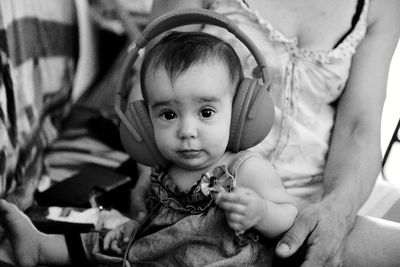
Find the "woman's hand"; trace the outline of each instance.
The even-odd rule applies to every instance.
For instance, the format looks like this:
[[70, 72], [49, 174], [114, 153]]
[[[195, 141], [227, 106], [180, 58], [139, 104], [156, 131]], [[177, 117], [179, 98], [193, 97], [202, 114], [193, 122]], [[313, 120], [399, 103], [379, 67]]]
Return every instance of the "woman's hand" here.
[[225, 192], [219, 192], [216, 198], [216, 203], [219, 207], [225, 211], [226, 216], [228, 224], [234, 231], [238, 233], [242, 233], [252, 227], [256, 225], [261, 219], [265, 213], [266, 206], [264, 200], [254, 191], [250, 189], [246, 188], [240, 188], [240, 187], [229, 193]]
[[279, 241], [276, 251], [277, 255], [283, 258], [289, 257], [295, 253], [304, 242], [307, 247], [307, 254], [304, 263], [300, 266], [304, 267], [331, 266], [341, 266], [343, 259], [343, 253], [348, 234], [352, 228], [354, 219], [348, 219], [352, 216], [345, 214], [346, 210], [338, 202], [324, 200], [318, 203], [312, 204], [300, 211], [293, 225]]
[[[15, 262], [18, 266], [35, 266], [39, 264], [39, 260], [41, 234], [38, 231], [33, 225], [29, 218], [14, 205], [1, 199], [0, 202], [0, 221], [1, 225], [5, 231], [6, 237], [9, 242], [8, 244], [6, 239], [2, 240], [0, 244], [0, 254], [2, 259], [5, 260], [5, 257], [14, 258]], [[10, 251], [8, 246], [11, 245], [12, 255], [8, 255]]]

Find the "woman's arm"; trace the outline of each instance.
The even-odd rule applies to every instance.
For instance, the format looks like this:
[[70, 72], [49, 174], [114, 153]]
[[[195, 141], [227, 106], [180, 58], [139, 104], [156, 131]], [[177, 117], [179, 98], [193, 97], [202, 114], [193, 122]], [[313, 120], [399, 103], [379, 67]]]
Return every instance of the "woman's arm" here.
[[369, 25], [365, 39], [361, 43], [354, 57], [349, 79], [344, 92], [339, 101], [331, 145], [325, 170], [324, 184], [325, 188], [324, 199], [330, 200], [341, 203], [347, 202], [347, 212], [351, 213], [350, 224], [353, 221], [359, 209], [368, 197], [372, 189], [381, 166], [381, 149], [380, 145], [381, 117], [386, 91], [387, 79], [391, 58], [395, 50], [400, 32], [400, 1], [396, 0], [388, 1], [371, 1], [369, 16]]
[[[0, 200], [0, 221], [1, 227], [5, 230], [6, 238], [0, 242], [0, 255], [8, 254], [5, 252], [9, 251], [8, 246], [10, 244], [15, 262], [18, 266], [54, 265], [70, 265], [70, 257], [65, 239], [63, 235], [48, 235], [38, 231], [27, 216], [23, 213], [14, 205], [3, 200]], [[9, 244], [5, 243], [8, 238]]]
[[328, 261], [332, 262], [337, 257], [341, 257], [346, 237], [352, 228], [358, 211], [369, 195], [372, 189], [379, 171], [381, 163], [380, 137], [382, 108], [384, 102], [388, 71], [392, 55], [395, 49], [400, 32], [400, 0], [380, 1], [372, 0], [370, 4], [367, 33], [364, 39], [360, 44], [354, 57], [349, 78], [344, 92], [339, 101], [337, 113], [328, 157], [324, 175], [324, 186], [325, 192], [321, 202], [310, 206], [301, 211], [299, 216], [294, 225], [280, 242], [289, 244], [289, 249], [284, 253], [278, 249], [278, 253], [283, 256], [291, 255], [304, 241], [312, 231], [307, 243], [312, 244], [308, 251], [308, 261], [323, 265]]

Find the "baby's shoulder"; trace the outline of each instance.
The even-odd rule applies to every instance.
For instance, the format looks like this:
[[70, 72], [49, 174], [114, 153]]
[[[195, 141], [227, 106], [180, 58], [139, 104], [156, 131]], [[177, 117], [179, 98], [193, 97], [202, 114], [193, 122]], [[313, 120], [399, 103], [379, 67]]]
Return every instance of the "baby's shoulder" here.
[[231, 153], [229, 156], [229, 160], [228, 169], [230, 173], [236, 176], [240, 173], [244, 173], [253, 172], [258, 171], [256, 170], [264, 171], [269, 164], [269, 162], [265, 159], [258, 153], [248, 150], [244, 150], [237, 153]]

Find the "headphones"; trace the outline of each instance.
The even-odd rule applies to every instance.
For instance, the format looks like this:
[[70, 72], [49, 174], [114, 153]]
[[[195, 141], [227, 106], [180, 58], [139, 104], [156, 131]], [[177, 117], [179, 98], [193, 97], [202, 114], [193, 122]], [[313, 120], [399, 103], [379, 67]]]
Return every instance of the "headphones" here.
[[[146, 46], [149, 41], [162, 34], [176, 27], [192, 24], [207, 24], [222, 27], [229, 31], [247, 47], [254, 57], [262, 73], [263, 85], [253, 78], [244, 78], [240, 81], [233, 101], [229, 140], [227, 149], [231, 151], [236, 152], [255, 146], [265, 138], [272, 127], [274, 119], [274, 107], [272, 99], [268, 92], [269, 84], [267, 65], [261, 53], [249, 37], [242, 32], [235, 24], [223, 15], [208, 10], [198, 9], [188, 9], [169, 13], [156, 19], [144, 29], [141, 36], [129, 47], [127, 56], [123, 64], [121, 75], [117, 85], [115, 100], [115, 110], [121, 120], [120, 127], [120, 136], [122, 144], [129, 156], [139, 163], [150, 166], [166, 167], [170, 163], [159, 151], [156, 144], [152, 124], [146, 103], [142, 99], [127, 103], [133, 66], [139, 55], [139, 51]], [[124, 106], [126, 111], [121, 111]]]

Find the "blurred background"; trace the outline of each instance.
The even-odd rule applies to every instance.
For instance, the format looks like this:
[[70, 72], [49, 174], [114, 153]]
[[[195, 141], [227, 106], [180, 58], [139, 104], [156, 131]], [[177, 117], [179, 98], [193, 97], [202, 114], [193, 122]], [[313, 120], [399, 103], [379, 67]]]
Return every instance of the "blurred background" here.
[[[383, 172], [385, 177], [400, 186], [400, 141], [393, 142], [392, 146], [389, 147], [390, 142], [393, 137], [394, 132], [399, 122], [400, 116], [400, 42], [393, 57], [390, 69], [388, 82], [386, 102], [385, 102], [382, 121], [382, 138], [381, 143], [383, 156], [389, 148], [390, 152], [384, 165]], [[400, 131], [397, 131], [397, 140], [399, 139]]]

